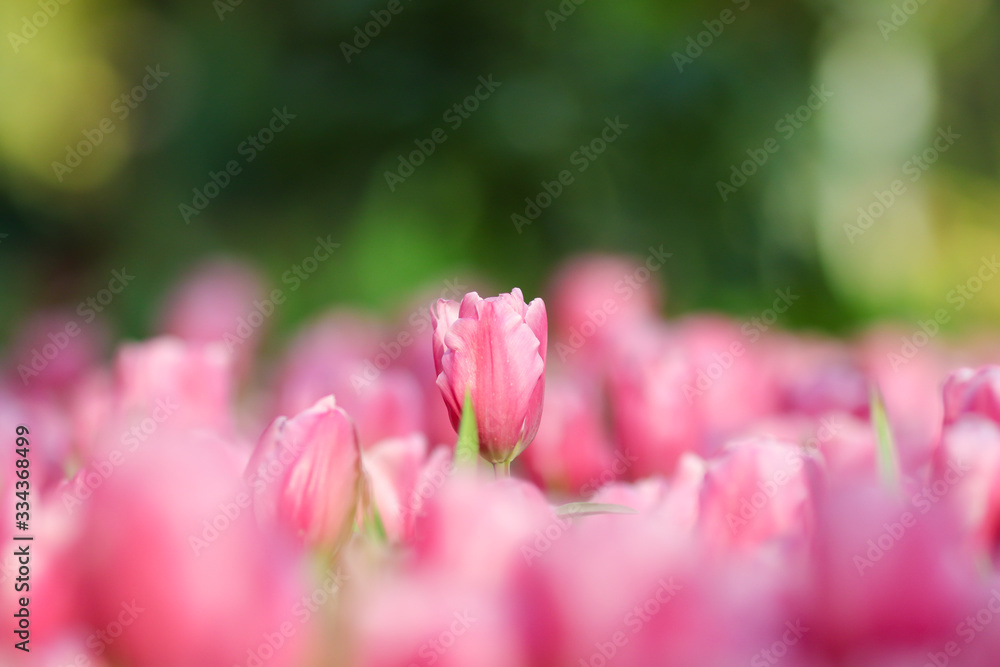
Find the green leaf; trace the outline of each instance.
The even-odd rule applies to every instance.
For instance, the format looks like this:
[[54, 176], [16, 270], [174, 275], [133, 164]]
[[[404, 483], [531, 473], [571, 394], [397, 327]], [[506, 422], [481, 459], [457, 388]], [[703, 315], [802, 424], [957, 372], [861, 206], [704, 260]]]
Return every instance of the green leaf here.
[[626, 506], [616, 504], [604, 503], [580, 502], [573, 502], [558, 507], [556, 511], [559, 516], [584, 516], [606, 514], [637, 514], [636, 510]]
[[466, 391], [462, 415], [459, 426], [455, 455], [456, 466], [467, 468], [475, 468], [479, 452], [479, 438], [477, 425], [470, 392]]
[[369, 537], [374, 540], [380, 542], [385, 542], [388, 540], [386, 531], [379, 510], [373, 501], [371, 508], [371, 515], [366, 523], [366, 531]]
[[870, 419], [875, 432], [878, 450], [878, 463], [879, 471], [883, 481], [887, 486], [895, 491], [900, 490], [899, 473], [897, 451], [881, 393], [877, 385], [873, 385], [871, 392], [870, 405]]

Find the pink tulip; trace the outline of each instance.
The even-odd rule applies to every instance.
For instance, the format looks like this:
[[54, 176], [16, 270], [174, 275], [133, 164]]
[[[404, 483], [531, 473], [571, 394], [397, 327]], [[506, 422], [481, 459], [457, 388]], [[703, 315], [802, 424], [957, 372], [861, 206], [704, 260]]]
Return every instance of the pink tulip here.
[[422, 409], [426, 393], [411, 372], [401, 364], [397, 365], [381, 343], [384, 333], [378, 324], [350, 312], [336, 312], [323, 317], [309, 327], [293, 341], [283, 365], [274, 408], [276, 414], [296, 414], [309, 408], [324, 396], [331, 394], [337, 397], [337, 403], [354, 419], [361, 447], [366, 448], [384, 439], [409, 436], [425, 429], [425, 416]]
[[262, 524], [282, 524], [308, 545], [334, 551], [350, 536], [356, 509], [363, 487], [360, 451], [353, 423], [330, 395], [293, 418], [278, 417], [261, 437], [247, 467], [245, 476], [253, 491], [255, 513]]
[[819, 480], [819, 464], [811, 453], [795, 444], [763, 438], [731, 442], [720, 456], [709, 461], [702, 494], [701, 519], [706, 541], [727, 548], [755, 545], [781, 538], [801, 539], [808, 536], [813, 528], [814, 514], [813, 500]]
[[[706, 462], [695, 454], [685, 453], [680, 459], [674, 473], [669, 482], [658, 476], [631, 483], [618, 482], [605, 486], [589, 500], [594, 503], [608, 503], [630, 508], [641, 514], [651, 514], [666, 525], [683, 530], [694, 530], [699, 521], [701, 500], [707, 467]], [[588, 522], [611, 522], [620, 520], [617, 515], [587, 517]]]
[[695, 373], [695, 380], [682, 388], [685, 399], [694, 411], [701, 415], [707, 453], [715, 450], [755, 420], [774, 412], [777, 406], [777, 395], [773, 368], [764, 355], [764, 346], [757, 342], [758, 330], [748, 328], [724, 317], [700, 315], [683, 319], [675, 329], [678, 339], [674, 344], [680, 346], [680, 353]]
[[270, 319], [278, 305], [265, 292], [262, 281], [252, 268], [236, 261], [224, 259], [215, 259], [198, 266], [178, 284], [167, 298], [161, 316], [160, 327], [164, 334], [176, 336], [191, 343], [202, 344], [221, 341], [229, 344], [241, 368], [248, 367]]
[[365, 587], [359, 600], [351, 600], [350, 635], [356, 644], [351, 660], [340, 663], [360, 667], [413, 667], [431, 665], [438, 667], [511, 667], [523, 664], [520, 646], [512, 638], [514, 627], [511, 611], [493, 591], [466, 585], [445, 573], [385, 573], [372, 585]]
[[283, 636], [281, 649], [265, 646], [274, 667], [300, 665], [305, 635], [293, 610], [305, 592], [302, 561], [292, 548], [271, 531], [259, 531], [249, 507], [249, 493], [229, 455], [213, 440], [163, 430], [154, 435], [155, 442], [136, 451], [99, 484], [74, 517], [81, 529], [65, 554], [74, 582], [59, 591], [76, 605], [77, 622], [69, 627], [82, 627], [85, 635], [95, 634], [90, 648], [113, 664], [144, 665], [151, 667], [246, 665], [283, 623], [290, 623], [295, 633]]
[[946, 428], [936, 455], [931, 478], [927, 485], [928, 493], [922, 494], [920, 502], [925, 505], [945, 500], [954, 507], [969, 540], [981, 553], [994, 558], [1000, 555], [1000, 424], [977, 415], [966, 415], [959, 421]]
[[388, 538], [395, 543], [401, 541], [408, 535], [413, 517], [411, 509], [413, 497], [427, 455], [427, 441], [420, 433], [408, 437], [383, 440], [365, 451], [364, 468], [371, 485], [372, 496]]
[[[560, 361], [595, 369], [600, 368], [605, 362], [612, 340], [623, 332], [642, 323], [654, 320], [660, 307], [662, 291], [658, 280], [651, 278], [641, 259], [611, 255], [587, 255], [569, 261], [557, 271], [550, 288], [554, 333], [553, 337], [554, 349]], [[639, 281], [645, 272], [645, 280]]]
[[484, 299], [474, 292], [467, 294], [460, 304], [441, 299], [432, 312], [435, 327], [433, 349], [438, 375], [437, 380], [455, 429], [459, 425], [466, 394], [470, 395], [478, 426], [481, 455], [494, 464], [510, 461], [532, 441], [538, 429], [542, 411], [547, 340], [547, 318], [544, 302], [539, 298], [526, 305], [520, 289], [514, 288], [511, 293]]
[[931, 341], [914, 354], [906, 351], [908, 344], [901, 343], [902, 337], [886, 331], [872, 333], [863, 343], [859, 351], [866, 374], [879, 388], [883, 397], [887, 414], [892, 425], [902, 470], [908, 472], [918, 471], [929, 463], [933, 449], [939, 438], [943, 417], [943, 408], [940, 389], [947, 377], [950, 369], [944, 352], [936, 341]]
[[645, 327], [631, 332], [620, 339], [609, 371], [608, 394], [616, 448], [624, 452], [629, 452], [638, 458], [627, 477], [636, 480], [653, 474], [670, 475], [684, 452], [703, 453], [705, 426], [697, 409], [697, 373], [687, 357], [676, 332], [660, 327]]
[[633, 667], [659, 667], [665, 665], [694, 665], [714, 667], [748, 664], [753, 652], [764, 645], [774, 621], [776, 603], [766, 584], [773, 579], [761, 564], [732, 575], [699, 552], [690, 532], [680, 529], [653, 513], [614, 515], [572, 518], [572, 526], [556, 530], [553, 522], [536, 543], [537, 555], [522, 560], [508, 587], [521, 632], [517, 637], [529, 656], [526, 665], [568, 667], [626, 665]]
[[587, 494], [594, 492], [604, 484], [624, 476], [633, 463], [625, 451], [614, 454], [600, 418], [600, 402], [597, 389], [586, 386], [581, 382], [561, 377], [546, 384], [545, 412], [532, 447], [528, 448], [519, 460], [525, 467], [530, 478], [543, 488], [566, 493]]
[[[960, 542], [955, 519], [947, 503], [916, 499], [923, 489], [912, 489], [900, 500], [875, 481], [842, 479], [818, 504], [815, 543], [807, 559], [807, 583], [790, 597], [794, 602], [788, 616], [800, 619], [810, 630], [804, 641], [814, 661], [808, 664], [926, 664], [929, 652], [940, 652], [949, 641], [962, 646], [963, 659], [969, 656], [959, 626], [967, 614], [975, 615], [976, 583], [979, 579], [973, 554]], [[963, 662], [959, 665], [985, 665], [989, 662]], [[985, 593], [979, 604], [986, 603], [989, 593]]]
[[520, 480], [508, 479], [497, 482], [487, 481], [459, 471], [428, 495], [415, 519], [412, 544], [415, 567], [423, 571], [438, 572], [473, 586], [502, 587], [511, 569], [524, 559], [524, 548], [551, 524], [563, 525], [536, 487]]
[[868, 418], [862, 419], [852, 414], [833, 412], [810, 418], [800, 414], [786, 414], [758, 421], [744, 433], [749, 437], [766, 437], [788, 442], [794, 442], [821, 455], [828, 475], [839, 478], [867, 477], [874, 479], [878, 476], [875, 432]]
[[152, 416], [158, 425], [169, 421], [172, 429], [203, 428], [227, 435], [232, 431], [231, 401], [232, 395], [232, 357], [222, 342], [200, 345], [186, 343], [176, 338], [161, 337], [138, 343], [124, 345], [120, 348], [114, 365], [115, 415], [126, 421], [116, 429], [125, 430], [136, 420]]
[[1000, 366], [985, 366], [978, 369], [963, 368], [955, 371], [949, 376], [944, 386], [944, 423], [947, 427], [967, 415], [979, 415], [1000, 425]]

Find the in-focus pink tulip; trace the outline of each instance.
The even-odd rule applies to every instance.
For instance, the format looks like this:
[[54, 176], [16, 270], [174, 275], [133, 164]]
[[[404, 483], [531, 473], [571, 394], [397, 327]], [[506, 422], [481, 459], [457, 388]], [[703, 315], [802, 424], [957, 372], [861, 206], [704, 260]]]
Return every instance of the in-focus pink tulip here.
[[432, 311], [434, 322], [433, 352], [438, 373], [437, 382], [446, 403], [453, 426], [458, 429], [466, 393], [471, 396], [479, 433], [480, 453], [489, 461], [495, 463], [509, 462], [533, 440], [538, 429], [542, 411], [547, 340], [547, 317], [544, 302], [537, 298], [527, 305], [519, 288], [514, 288], [511, 293], [484, 299], [474, 292], [467, 294], [460, 304], [441, 299]]
[[312, 407], [290, 419], [283, 417], [276, 419], [262, 436], [244, 474], [253, 491], [254, 509], [259, 521], [266, 524], [278, 523], [288, 528], [305, 544], [334, 551], [350, 536], [356, 509], [363, 487], [360, 450], [352, 421], [331, 396], [322, 399]]

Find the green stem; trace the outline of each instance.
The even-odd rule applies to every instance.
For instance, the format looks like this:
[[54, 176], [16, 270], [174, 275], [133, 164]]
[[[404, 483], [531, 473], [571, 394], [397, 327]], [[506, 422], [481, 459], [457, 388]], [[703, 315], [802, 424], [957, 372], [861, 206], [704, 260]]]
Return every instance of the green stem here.
[[495, 462], [492, 464], [494, 469], [495, 479], [506, 479], [510, 477], [510, 461], [508, 460], [501, 462]]

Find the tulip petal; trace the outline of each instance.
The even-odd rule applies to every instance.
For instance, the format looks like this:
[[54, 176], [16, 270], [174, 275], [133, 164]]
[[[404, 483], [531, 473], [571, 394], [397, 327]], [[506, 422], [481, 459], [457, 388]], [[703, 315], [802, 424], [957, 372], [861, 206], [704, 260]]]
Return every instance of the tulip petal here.
[[[460, 317], [451, 327], [445, 338], [445, 345], [451, 351], [442, 358], [443, 374], [451, 387], [451, 398], [458, 409], [457, 397], [469, 390], [472, 396], [481, 438], [481, 446], [487, 458], [498, 462], [507, 458], [515, 446], [524, 439], [526, 419], [544, 369], [544, 362], [539, 353], [540, 341], [521, 314], [499, 300], [475, 301], [478, 317]], [[469, 299], [467, 295], [462, 308], [467, 311]]]

